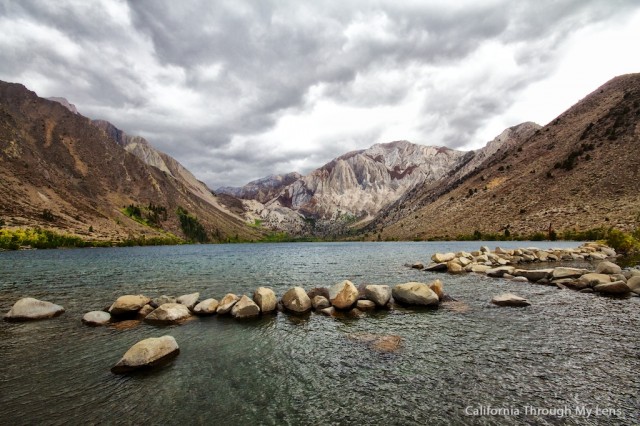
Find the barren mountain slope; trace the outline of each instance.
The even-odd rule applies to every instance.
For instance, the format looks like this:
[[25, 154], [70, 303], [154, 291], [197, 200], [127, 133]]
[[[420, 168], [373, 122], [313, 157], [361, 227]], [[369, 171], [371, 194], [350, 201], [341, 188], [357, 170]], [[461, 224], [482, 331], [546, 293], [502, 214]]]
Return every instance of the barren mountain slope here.
[[0, 82], [0, 191], [3, 201], [0, 207], [0, 216], [7, 226], [40, 226], [77, 234], [92, 238], [113, 240], [142, 235], [163, 235], [161, 231], [140, 224], [121, 213], [124, 207], [131, 204], [146, 206], [150, 203], [167, 208], [167, 218], [161, 222], [162, 228], [178, 235], [182, 233], [176, 210], [180, 206], [196, 216], [214, 240], [223, 240], [236, 237], [250, 239], [258, 236], [256, 231], [249, 229], [240, 221], [195, 195], [184, 183], [155, 167], [151, 167], [125, 150], [83, 116], [75, 114], [57, 102], [42, 99], [19, 84]]
[[640, 172], [637, 165], [640, 161], [640, 74], [631, 74], [614, 78], [529, 137], [490, 157], [481, 168], [459, 182], [453, 182], [435, 194], [432, 187], [419, 192], [397, 207], [403, 219], [396, 221], [390, 216], [367, 231], [382, 238], [421, 239], [469, 234], [477, 230], [484, 232], [502, 232], [508, 227], [511, 233], [529, 234], [535, 232], [547, 232], [550, 227], [557, 231], [577, 229], [582, 230], [603, 226], [615, 226], [626, 231], [637, 225], [640, 211]]

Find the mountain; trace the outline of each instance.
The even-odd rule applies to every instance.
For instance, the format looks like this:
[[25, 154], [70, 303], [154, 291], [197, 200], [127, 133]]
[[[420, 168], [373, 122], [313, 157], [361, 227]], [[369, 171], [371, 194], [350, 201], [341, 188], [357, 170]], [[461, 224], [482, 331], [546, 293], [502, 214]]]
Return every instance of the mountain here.
[[484, 233], [508, 233], [525, 235], [552, 230], [558, 232], [614, 226], [623, 230], [632, 230], [640, 220], [640, 172], [637, 166], [640, 162], [640, 74], [630, 74], [615, 78], [599, 88], [545, 126], [536, 130], [532, 127], [523, 132], [512, 128], [516, 137], [491, 153], [487, 151], [473, 172], [446, 178], [434, 185], [420, 188], [387, 209], [363, 230], [370, 238], [401, 239], [451, 238], [461, 235], [469, 235], [477, 231]]
[[92, 121], [59, 102], [43, 99], [19, 84], [0, 82], [0, 189], [3, 195], [3, 202], [0, 206], [0, 216], [6, 226], [40, 226], [98, 240], [120, 240], [135, 237], [164, 237], [168, 232], [181, 236], [193, 229], [205, 231], [211, 241], [226, 241], [230, 239], [253, 239], [262, 237], [259, 232], [246, 226], [239, 218], [219, 207], [217, 200], [210, 192], [171, 158], [160, 153], [157, 165], [149, 165], [127, 150], [102, 128], [97, 127]]
[[303, 176], [296, 172], [292, 172], [282, 175], [273, 175], [252, 181], [241, 187], [231, 187], [227, 186], [216, 189], [216, 193], [227, 194], [242, 199], [255, 200], [261, 203], [266, 203], [279, 195], [282, 189], [291, 184]]

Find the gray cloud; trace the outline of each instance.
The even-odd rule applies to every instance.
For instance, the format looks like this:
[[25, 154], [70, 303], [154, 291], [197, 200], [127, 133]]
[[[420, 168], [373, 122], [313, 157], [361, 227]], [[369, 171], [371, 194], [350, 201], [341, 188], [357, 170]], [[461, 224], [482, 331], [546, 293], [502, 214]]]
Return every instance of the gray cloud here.
[[[368, 147], [382, 138], [405, 139], [412, 137], [414, 142], [461, 147], [473, 142], [481, 128], [508, 111], [528, 87], [551, 76], [560, 65], [564, 42], [578, 31], [594, 24], [613, 27], [640, 8], [635, 1], [562, 1], [512, 2], [507, 0], [458, 2], [327, 1], [319, 2], [277, 1], [244, 2], [230, 1], [113, 0], [93, 3], [0, 0], [0, 56], [0, 79], [23, 83], [43, 96], [65, 96], [85, 115], [108, 120], [131, 134], [143, 135], [155, 146], [178, 159], [198, 177], [214, 187], [245, 182], [271, 173], [292, 171], [291, 167], [302, 167], [303, 173], [349, 150]], [[345, 113], [316, 120], [315, 115], [333, 107]], [[388, 129], [405, 116], [409, 117], [391, 135]], [[508, 50], [508, 57], [487, 57]], [[358, 125], [348, 126], [348, 121], [358, 119]]]

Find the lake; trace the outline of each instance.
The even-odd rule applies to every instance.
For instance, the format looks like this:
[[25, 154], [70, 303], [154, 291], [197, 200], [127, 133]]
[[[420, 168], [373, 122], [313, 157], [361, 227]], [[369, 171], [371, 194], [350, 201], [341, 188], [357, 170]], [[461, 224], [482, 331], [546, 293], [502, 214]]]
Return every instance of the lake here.
[[[43, 250], [0, 253], [0, 307], [4, 315], [19, 298], [30, 296], [65, 306], [67, 312], [55, 319], [26, 323], [0, 323], [0, 416], [1, 424], [214, 424], [218, 425], [283, 424], [441, 425], [488, 424], [636, 424], [640, 411], [640, 298], [613, 299], [543, 286], [487, 278], [473, 274], [449, 275], [417, 271], [403, 266], [418, 260], [426, 263], [433, 252], [477, 250], [483, 243], [493, 247], [576, 247], [576, 242], [389, 242], [202, 245], [66, 250]], [[316, 314], [300, 317], [281, 313], [243, 322], [218, 316], [197, 319], [181, 326], [160, 327], [145, 324], [123, 331], [112, 327], [90, 328], [80, 323], [83, 313], [108, 307], [119, 295], [140, 293], [152, 297], [200, 292], [202, 298], [221, 298], [228, 292], [251, 295], [258, 286], [272, 287], [279, 297], [292, 286], [328, 286], [348, 278], [357, 285], [365, 283], [394, 285], [410, 281], [428, 282], [440, 277], [446, 292], [460, 302], [434, 310], [400, 309], [370, 313], [359, 319], [336, 319]], [[109, 371], [129, 347], [143, 338], [174, 335], [181, 349], [180, 355], [164, 368], [148, 373], [117, 377]], [[401, 336], [401, 349], [391, 353], [377, 351], [361, 339], [370, 335]], [[500, 308], [489, 304], [492, 296], [509, 291], [529, 299], [533, 306], [525, 308]]]

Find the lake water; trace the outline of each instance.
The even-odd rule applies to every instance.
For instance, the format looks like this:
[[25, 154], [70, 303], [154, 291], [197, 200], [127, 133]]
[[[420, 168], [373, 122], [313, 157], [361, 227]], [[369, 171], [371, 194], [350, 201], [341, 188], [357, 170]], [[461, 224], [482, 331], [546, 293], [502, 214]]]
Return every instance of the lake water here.
[[[640, 412], [640, 298], [620, 300], [473, 275], [443, 275], [408, 269], [405, 262], [427, 261], [433, 252], [474, 250], [485, 244], [495, 247], [497, 243], [315, 243], [216, 245], [8, 252], [0, 253], [0, 308], [4, 314], [18, 298], [30, 296], [63, 305], [67, 312], [56, 319], [27, 323], [0, 322], [0, 424], [202, 424], [231, 425], [272, 424], [453, 425], [476, 424], [637, 424]], [[177, 295], [199, 291], [202, 298], [220, 298], [228, 292], [252, 294], [256, 286], [271, 286], [280, 297], [291, 286], [329, 286], [346, 278], [354, 282], [393, 285], [410, 281], [428, 282], [436, 278], [442, 279], [446, 292], [461, 302], [434, 310], [409, 310], [378, 311], [358, 319], [335, 319], [315, 314], [300, 318], [282, 313], [247, 322], [215, 317], [198, 319], [181, 326], [160, 327], [143, 324], [129, 330], [85, 327], [80, 320], [85, 311], [103, 309], [121, 294]], [[182, 351], [172, 363], [155, 372], [126, 376], [111, 375], [110, 369], [130, 346], [143, 338], [174, 335]], [[365, 334], [401, 336], [402, 347], [395, 353], [380, 353], [358, 339]], [[489, 303], [492, 296], [508, 290], [529, 299], [533, 305], [524, 309], [494, 307]], [[574, 247], [577, 243], [513, 243], [498, 243], [503, 247]], [[508, 415], [494, 414], [497, 407]]]

